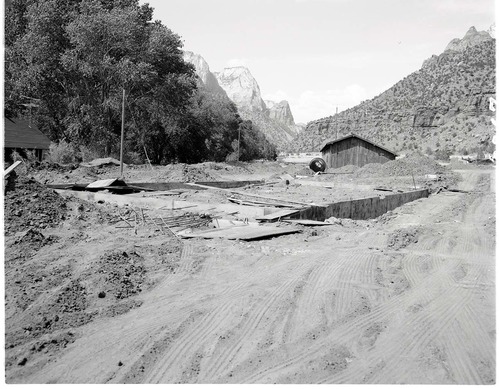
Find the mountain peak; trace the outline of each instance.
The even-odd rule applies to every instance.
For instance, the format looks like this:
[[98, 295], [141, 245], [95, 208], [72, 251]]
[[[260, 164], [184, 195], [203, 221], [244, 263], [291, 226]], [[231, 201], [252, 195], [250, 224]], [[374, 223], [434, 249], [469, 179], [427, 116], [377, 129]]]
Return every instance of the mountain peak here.
[[266, 107], [264, 101], [262, 100], [259, 85], [247, 67], [241, 66], [236, 66], [234, 67], [228, 67], [219, 72], [214, 73], [221, 87], [226, 91], [228, 96], [236, 105], [240, 109], [249, 109], [262, 112], [265, 111]]
[[207, 89], [211, 92], [218, 95], [226, 96], [225, 91], [221, 88], [212, 72], [211, 72], [208, 64], [202, 56], [198, 54], [194, 53], [190, 51], [184, 51], [183, 55], [184, 61], [188, 62], [194, 65], [196, 74], [202, 82]]
[[493, 39], [490, 33], [486, 31], [477, 31], [475, 27], [471, 26], [462, 39], [456, 38], [452, 39], [444, 51], [463, 51], [469, 47]]
[[278, 121], [286, 125], [291, 126], [295, 125], [294, 119], [289, 104], [286, 100], [283, 100], [278, 103], [269, 100], [265, 100], [265, 103], [268, 109], [269, 115], [270, 118]]
[[474, 26], [471, 26], [467, 32], [465, 36], [466, 38], [466, 36], [476, 34], [478, 32]]

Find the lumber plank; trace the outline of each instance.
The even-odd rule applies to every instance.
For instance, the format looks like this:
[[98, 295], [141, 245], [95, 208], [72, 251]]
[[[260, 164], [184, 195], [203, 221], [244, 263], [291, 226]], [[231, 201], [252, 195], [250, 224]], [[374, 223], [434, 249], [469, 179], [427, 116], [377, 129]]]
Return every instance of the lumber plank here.
[[276, 203], [271, 203], [262, 201], [254, 200], [246, 200], [238, 199], [233, 197], [229, 197], [228, 200], [234, 203], [240, 204], [241, 205], [258, 206], [279, 207], [285, 207], [289, 208], [291, 207], [296, 208], [296, 205], [293, 205], [281, 203], [274, 202]]
[[21, 161], [17, 161], [15, 162], [5, 170], [3, 174], [4, 178], [6, 177], [15, 169], [23, 162]]
[[316, 204], [310, 203], [300, 202], [282, 199], [277, 198], [273, 197], [254, 194], [247, 193], [239, 191], [237, 191], [229, 189], [209, 187], [209, 186], [191, 183], [186, 183], [186, 185], [197, 187], [201, 187], [206, 189], [227, 191], [234, 194], [238, 194], [244, 196], [259, 198], [265, 199], [268, 200], [272, 200], [281, 203], [287, 203], [301, 205], [310, 206]]
[[293, 224], [298, 224], [308, 226], [325, 226], [323, 225], [331, 226], [335, 224], [331, 223], [325, 222], [320, 221], [304, 219], [285, 219], [280, 221]]
[[265, 221], [275, 221], [280, 219], [284, 217], [291, 216], [299, 212], [299, 210], [294, 209], [296, 210], [284, 210], [272, 213], [272, 214], [261, 216], [255, 218], [256, 220]]
[[234, 226], [226, 228], [214, 229], [179, 235], [184, 238], [193, 238], [197, 237], [206, 239], [221, 238], [232, 240], [240, 239], [241, 240], [255, 240], [288, 234], [301, 232], [303, 230], [292, 227], [262, 226], [256, 226], [247, 225], [243, 226]]

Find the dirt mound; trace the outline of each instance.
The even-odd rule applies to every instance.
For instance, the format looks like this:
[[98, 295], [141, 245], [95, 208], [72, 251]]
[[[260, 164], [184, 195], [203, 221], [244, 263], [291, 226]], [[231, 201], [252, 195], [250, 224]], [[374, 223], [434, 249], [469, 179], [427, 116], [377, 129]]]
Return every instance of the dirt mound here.
[[174, 182], [185, 182], [208, 181], [215, 181], [220, 179], [219, 175], [213, 171], [209, 171], [206, 166], [193, 165], [181, 164], [172, 164], [164, 167], [161, 171], [161, 180], [169, 181]]
[[39, 228], [54, 227], [64, 220], [67, 212], [65, 200], [53, 190], [45, 187], [32, 178], [17, 177], [13, 190], [9, 190], [5, 196], [5, 234], [9, 235], [16, 232], [30, 228]]
[[418, 237], [420, 233], [420, 229], [416, 227], [411, 227], [397, 230], [391, 234], [388, 238], [387, 243], [387, 247], [388, 247], [394, 250], [398, 250], [406, 247], [411, 244], [418, 242]]
[[30, 169], [41, 171], [46, 171], [62, 173], [72, 172], [74, 170], [78, 169], [79, 165], [77, 164], [61, 164], [48, 161], [43, 161], [41, 162], [37, 162], [30, 164]]
[[387, 162], [383, 164], [375, 163], [365, 165], [354, 173], [354, 177], [366, 177], [397, 176], [420, 176], [430, 174], [446, 174], [451, 173], [449, 169], [441, 165], [433, 159], [424, 155], [412, 154], [405, 158]]
[[46, 237], [38, 230], [34, 228], [30, 228], [20, 236], [17, 236], [12, 246], [8, 245], [6, 246], [5, 250], [6, 254], [8, 252], [10, 257], [14, 259], [19, 259], [23, 260], [30, 257], [33, 253], [37, 251], [42, 247], [54, 243], [59, 239], [55, 236], [51, 235]]
[[346, 165], [339, 168], [328, 168], [326, 171], [326, 173], [343, 173], [341, 174], [349, 173], [353, 173], [360, 169], [358, 166], [354, 165]]
[[145, 279], [146, 270], [143, 258], [133, 252], [130, 253], [124, 252], [116, 252], [103, 256], [100, 262], [98, 273], [103, 274], [105, 290], [99, 291], [98, 298], [104, 298], [110, 293], [117, 299], [124, 299], [141, 292]]

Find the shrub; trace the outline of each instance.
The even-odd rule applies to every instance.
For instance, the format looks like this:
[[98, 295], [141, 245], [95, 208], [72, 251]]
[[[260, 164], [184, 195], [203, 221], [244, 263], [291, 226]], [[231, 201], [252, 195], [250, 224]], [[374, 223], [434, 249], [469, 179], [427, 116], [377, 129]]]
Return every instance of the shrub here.
[[91, 161], [100, 157], [100, 155], [97, 151], [86, 146], [80, 146], [80, 150], [78, 154], [78, 158], [79, 157], [81, 161], [86, 162]]
[[76, 151], [71, 144], [61, 140], [58, 144], [54, 143], [51, 143], [49, 150], [48, 160], [53, 163], [66, 164], [75, 162], [77, 155]]
[[123, 159], [125, 163], [130, 164], [139, 165], [144, 163], [145, 159], [145, 157], [139, 153], [134, 151], [126, 152]]
[[450, 159], [450, 154], [451, 154], [449, 150], [440, 150], [440, 149], [435, 152], [435, 159], [442, 161], [449, 161]]

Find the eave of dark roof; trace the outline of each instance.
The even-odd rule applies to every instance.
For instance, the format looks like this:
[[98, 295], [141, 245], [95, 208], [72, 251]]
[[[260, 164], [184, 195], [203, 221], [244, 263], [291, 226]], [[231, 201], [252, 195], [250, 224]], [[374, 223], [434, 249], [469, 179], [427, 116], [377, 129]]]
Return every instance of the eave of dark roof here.
[[33, 125], [31, 127], [27, 120], [19, 118], [4, 118], [4, 148], [45, 149], [49, 149], [50, 144], [51, 142], [47, 136], [46, 136]]
[[327, 141], [321, 148], [321, 152], [323, 151], [326, 146], [331, 145], [335, 143], [340, 142], [346, 139], [351, 138], [356, 138], [360, 139], [377, 147], [395, 156], [397, 156], [397, 154], [383, 146], [382, 146], [362, 137], [356, 134], [350, 134], [348, 135], [338, 139]]

